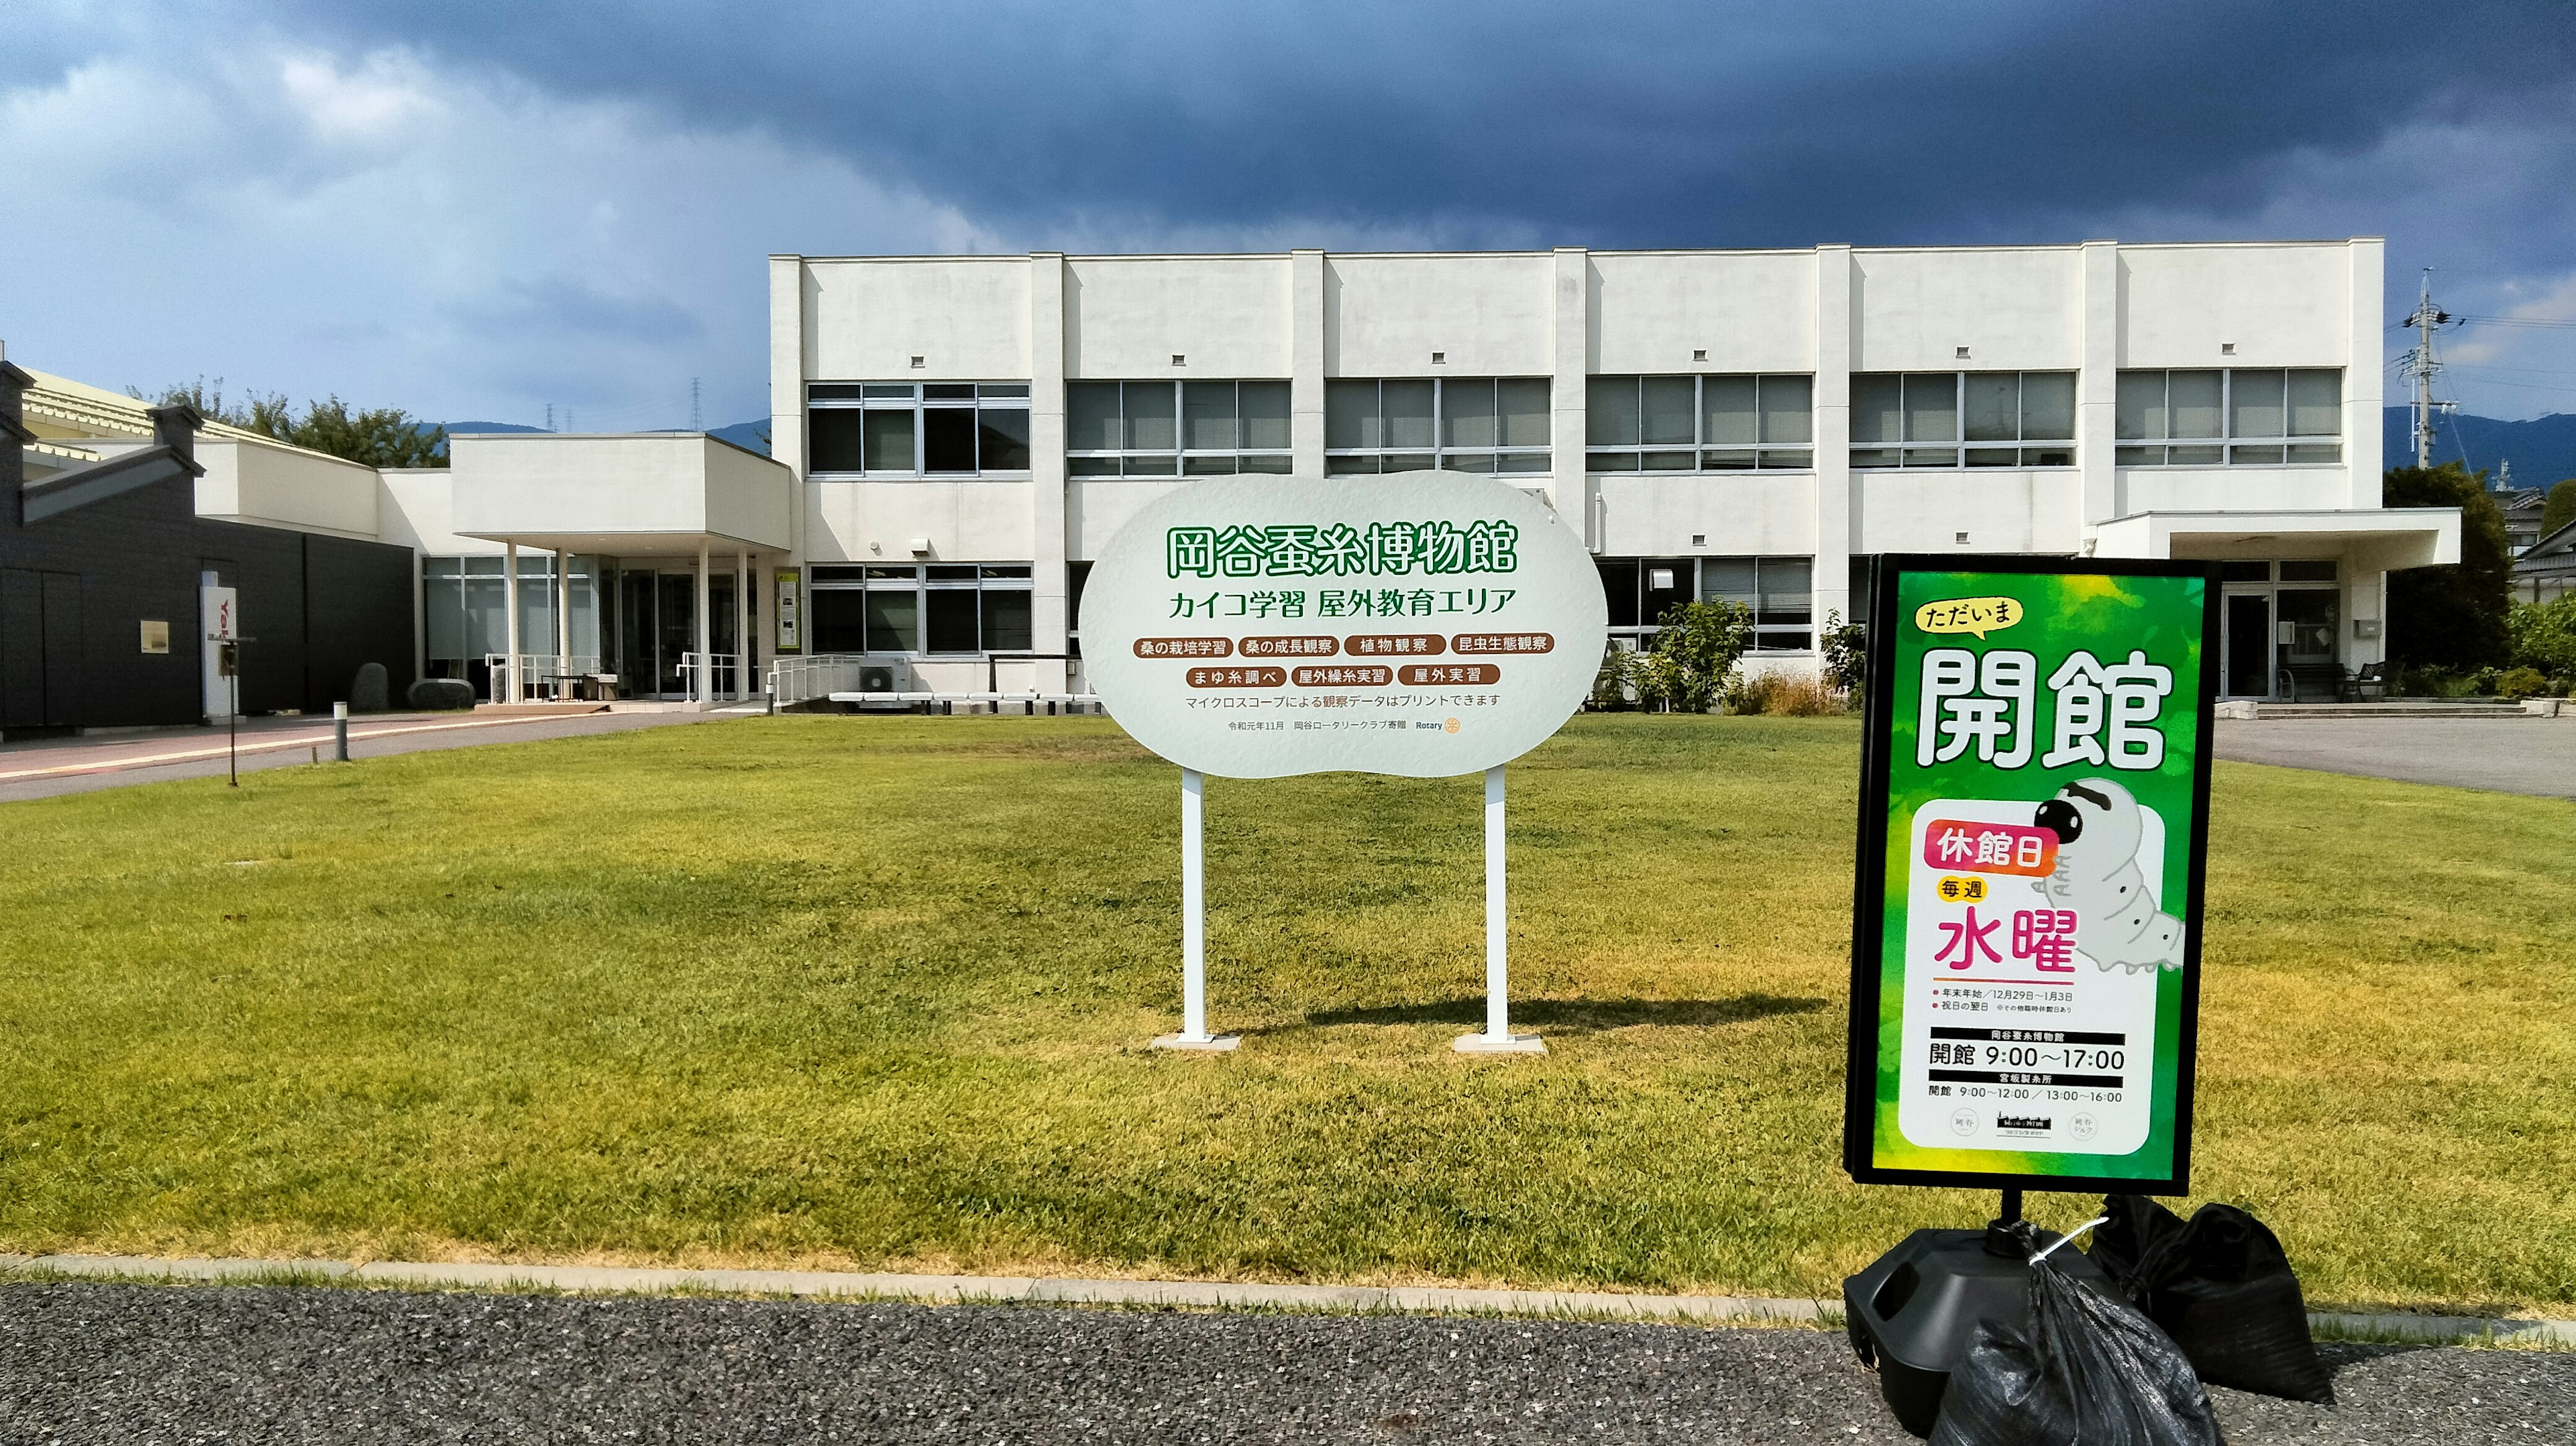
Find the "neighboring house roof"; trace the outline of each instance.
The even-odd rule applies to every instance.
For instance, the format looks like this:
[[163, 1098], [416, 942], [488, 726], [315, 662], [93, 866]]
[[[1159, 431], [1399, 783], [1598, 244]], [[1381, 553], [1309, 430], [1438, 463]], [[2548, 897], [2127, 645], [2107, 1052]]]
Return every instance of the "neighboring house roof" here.
[[2520, 576], [2558, 575], [2576, 573], [2576, 521], [2571, 521], [2544, 537], [2513, 559], [2511, 571]]

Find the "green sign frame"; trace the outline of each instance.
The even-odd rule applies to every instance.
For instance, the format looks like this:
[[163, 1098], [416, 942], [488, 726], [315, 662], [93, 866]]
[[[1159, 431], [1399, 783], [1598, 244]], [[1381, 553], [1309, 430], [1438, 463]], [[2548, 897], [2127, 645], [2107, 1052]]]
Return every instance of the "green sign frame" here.
[[1868, 624], [1869, 652], [1857, 855], [1844, 1167], [1859, 1182], [2180, 1195], [2188, 1192], [2211, 757], [2220, 650], [2218, 565], [2205, 562], [1886, 554], [1876, 561]]

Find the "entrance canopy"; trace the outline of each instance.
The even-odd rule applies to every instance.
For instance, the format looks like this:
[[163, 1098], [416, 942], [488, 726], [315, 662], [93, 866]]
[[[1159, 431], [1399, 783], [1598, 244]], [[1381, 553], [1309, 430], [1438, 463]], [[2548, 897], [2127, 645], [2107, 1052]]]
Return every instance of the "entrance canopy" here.
[[2298, 511], [2148, 512], [2113, 520], [2100, 527], [2096, 555], [2107, 557], [2168, 558], [2345, 558], [2359, 571], [2381, 571], [2455, 563], [2460, 557], [2460, 511], [2455, 508], [2395, 508]]
[[579, 434], [462, 434], [450, 437], [453, 533], [540, 549], [631, 557], [695, 557], [699, 552], [784, 551], [789, 547], [795, 483], [788, 467], [702, 433]]

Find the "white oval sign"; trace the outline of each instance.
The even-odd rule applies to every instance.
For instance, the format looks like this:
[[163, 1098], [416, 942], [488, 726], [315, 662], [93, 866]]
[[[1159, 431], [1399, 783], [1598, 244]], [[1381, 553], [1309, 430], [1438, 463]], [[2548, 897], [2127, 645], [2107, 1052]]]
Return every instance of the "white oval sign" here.
[[1338, 770], [1434, 778], [1483, 771], [1524, 753], [1557, 730], [1591, 690], [1606, 644], [1606, 606], [1597, 568], [1577, 536], [1539, 499], [1493, 478], [1431, 472], [1344, 479], [1209, 479], [1186, 485], [1142, 510], [1097, 558], [1080, 603], [1085, 673], [1113, 717], [1146, 748], [1185, 767], [1224, 777], [1262, 778]]

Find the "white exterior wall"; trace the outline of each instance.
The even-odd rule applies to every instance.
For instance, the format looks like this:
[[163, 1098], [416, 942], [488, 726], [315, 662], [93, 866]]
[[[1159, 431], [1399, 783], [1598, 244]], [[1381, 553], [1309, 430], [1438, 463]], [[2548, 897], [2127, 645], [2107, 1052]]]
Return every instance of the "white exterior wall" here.
[[[2325, 242], [1940, 248], [1430, 254], [948, 258], [773, 258], [772, 378], [777, 457], [801, 473], [805, 381], [1030, 380], [1033, 466], [1028, 480], [806, 482], [799, 559], [909, 561], [923, 538], [932, 560], [1032, 562], [1037, 570], [1039, 649], [1062, 641], [1064, 564], [1097, 555], [1124, 521], [1177, 482], [1065, 478], [1063, 384], [1075, 379], [1289, 378], [1297, 471], [1322, 471], [1324, 390], [1329, 378], [1552, 377], [1552, 474], [1528, 477], [1604, 557], [1771, 556], [1813, 558], [1815, 617], [1850, 612], [1848, 559], [1885, 551], [2111, 553], [2150, 537], [2195, 557], [2229, 551], [2217, 534], [2142, 522], [2154, 513], [2316, 515], [2294, 555], [2346, 558], [2347, 618], [2374, 618], [2389, 547], [2381, 528], [2339, 529], [2324, 517], [2377, 511], [2381, 242]], [[2121, 368], [2340, 367], [2346, 394], [2342, 465], [2191, 469], [2116, 467], [2115, 376]], [[1590, 375], [1801, 372], [1814, 375], [1813, 470], [1681, 475], [1589, 474], [1583, 461]], [[1860, 371], [2067, 370], [2078, 373], [2077, 465], [2065, 469], [1851, 470], [1849, 376]]]
[[211, 437], [199, 439], [195, 456], [205, 471], [195, 482], [195, 510], [199, 515], [364, 540], [377, 540], [379, 523], [377, 471], [373, 468], [293, 447]]

